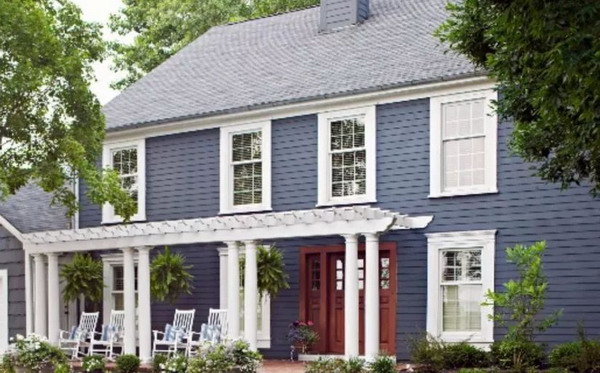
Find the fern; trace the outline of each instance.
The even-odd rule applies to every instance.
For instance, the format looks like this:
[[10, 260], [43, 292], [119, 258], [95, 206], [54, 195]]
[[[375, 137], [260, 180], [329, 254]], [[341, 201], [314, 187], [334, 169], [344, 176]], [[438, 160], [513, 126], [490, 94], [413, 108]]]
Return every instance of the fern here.
[[100, 260], [95, 260], [90, 254], [82, 254], [76, 253], [71, 263], [64, 265], [61, 271], [61, 276], [65, 283], [65, 287], [63, 291], [63, 297], [65, 302], [69, 302], [78, 299], [80, 295], [93, 302], [98, 302], [102, 300], [104, 286], [103, 277], [103, 266]]
[[174, 304], [181, 294], [191, 294], [193, 276], [187, 271], [193, 267], [185, 264], [185, 258], [180, 254], [171, 252], [170, 248], [166, 246], [163, 252], [154, 258], [151, 265], [151, 293], [153, 298], [159, 301], [163, 301], [167, 300], [169, 303]]

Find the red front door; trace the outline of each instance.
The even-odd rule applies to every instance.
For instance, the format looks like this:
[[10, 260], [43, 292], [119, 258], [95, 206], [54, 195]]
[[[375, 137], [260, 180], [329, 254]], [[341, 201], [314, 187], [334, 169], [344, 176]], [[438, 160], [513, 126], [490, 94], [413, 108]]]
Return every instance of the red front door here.
[[[345, 263], [344, 248], [336, 246], [324, 248], [307, 248], [302, 250], [301, 265], [301, 272], [306, 275], [302, 277], [301, 286], [301, 319], [313, 321], [320, 337], [319, 343], [313, 348], [314, 352], [323, 353], [344, 354], [344, 293]], [[391, 354], [395, 354], [395, 314], [396, 304], [395, 244], [381, 243], [380, 251], [380, 349]], [[364, 288], [365, 270], [364, 249], [360, 249], [359, 254], [358, 268], [359, 272], [359, 338], [360, 354], [364, 353]]]

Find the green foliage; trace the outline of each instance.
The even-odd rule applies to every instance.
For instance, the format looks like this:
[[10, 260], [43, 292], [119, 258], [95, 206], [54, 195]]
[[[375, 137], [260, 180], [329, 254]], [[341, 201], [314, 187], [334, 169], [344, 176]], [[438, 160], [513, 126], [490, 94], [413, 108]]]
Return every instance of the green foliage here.
[[95, 355], [90, 356], [84, 356], [82, 364], [82, 369], [86, 372], [99, 373], [103, 373], [105, 368], [105, 362], [103, 356]]
[[112, 43], [111, 48], [115, 57], [115, 70], [123, 70], [128, 73], [124, 78], [113, 85], [118, 88], [124, 88], [128, 86], [214, 26], [229, 22], [266, 16], [272, 14], [301, 8], [318, 4], [320, 0], [257, 0], [253, 1], [237, 0], [160, 0], [146, 1], [124, 0], [124, 7], [119, 13], [111, 16], [110, 29], [121, 35], [136, 34], [132, 43]]
[[51, 345], [45, 338], [34, 334], [25, 337], [18, 335], [10, 341], [13, 342], [13, 348], [7, 352], [3, 359], [3, 367], [7, 367], [8, 372], [15, 368], [22, 368], [31, 373], [36, 372], [63, 364], [67, 364], [67, 357], [62, 351], [55, 346]]
[[582, 326], [578, 327], [579, 340], [574, 342], [567, 343], [556, 346], [549, 354], [549, 360], [550, 364], [553, 368], [562, 369], [566, 371], [584, 373], [596, 373], [600, 372], [600, 342], [588, 339]]
[[187, 371], [188, 362], [187, 357], [181, 354], [176, 354], [171, 356], [163, 363], [162, 368], [159, 372], [178, 373], [186, 373]]
[[116, 369], [117, 373], [137, 373], [140, 366], [141, 360], [135, 355], [129, 354], [125, 354], [120, 356], [116, 360]]
[[305, 373], [345, 373], [346, 365], [346, 361], [339, 359], [335, 359], [319, 358], [318, 360], [307, 363], [305, 367]]
[[[272, 298], [275, 298], [281, 290], [289, 288], [288, 279], [288, 275], [285, 271], [285, 267], [283, 253], [273, 245], [271, 246], [257, 246], [257, 254], [258, 290], [260, 295], [267, 294]], [[241, 287], [244, 283], [245, 263], [245, 259], [242, 255], [240, 258], [240, 267]]]
[[14, 366], [11, 355], [7, 354], [5, 354], [2, 358], [0, 362], [0, 372], [5, 373], [14, 373]]
[[480, 368], [489, 366], [489, 357], [486, 352], [464, 342], [450, 344], [438, 340], [426, 334], [422, 334], [410, 339], [409, 342], [409, 348], [411, 355], [411, 361], [420, 364], [426, 365], [433, 371], [438, 372], [447, 369], [452, 370], [462, 368]]
[[77, 208], [77, 200], [71, 188], [71, 183], [80, 176], [87, 182], [91, 201], [100, 205], [107, 202], [115, 205], [116, 212], [127, 220], [135, 211], [135, 203], [120, 186], [120, 181], [110, 172], [101, 172], [96, 169], [95, 162], [101, 150], [104, 136], [104, 118], [101, 112], [101, 105], [90, 90], [90, 82], [94, 80], [92, 66], [103, 59], [105, 48], [102, 38], [100, 25], [83, 21], [80, 9], [69, 0], [0, 0], [0, 69], [0, 177], [0, 199], [7, 197], [29, 183], [35, 183], [45, 191], [53, 194], [53, 203], [63, 204], [72, 215]]
[[346, 364], [345, 368], [344, 373], [362, 373], [366, 372], [366, 364], [365, 360], [362, 359], [357, 357], [353, 357], [346, 361]]
[[150, 275], [151, 279], [151, 293], [154, 299], [161, 301], [167, 300], [173, 305], [181, 294], [191, 294], [193, 276], [188, 272], [193, 266], [185, 264], [185, 258], [180, 254], [171, 252], [170, 248], [166, 246], [163, 252], [156, 256], [151, 263]]
[[511, 339], [505, 339], [501, 341], [493, 343], [490, 348], [490, 355], [492, 364], [500, 368], [510, 370], [516, 372], [525, 372], [537, 369], [543, 363], [545, 356], [543, 347], [531, 341], [518, 341]]
[[248, 343], [242, 340], [236, 340], [234, 341], [229, 341], [219, 344], [209, 344], [201, 345], [196, 356], [188, 361], [188, 368], [187, 373], [222, 373], [236, 370], [242, 373], [256, 373], [262, 361], [262, 356], [257, 352], [250, 349]]
[[58, 363], [54, 368], [54, 373], [71, 373], [71, 371], [72, 371], [70, 366], [69, 363]]
[[63, 297], [66, 302], [78, 299], [80, 295], [93, 302], [98, 302], [102, 300], [104, 286], [103, 277], [103, 266], [101, 261], [94, 259], [91, 255], [76, 253], [71, 262], [64, 265], [60, 274], [62, 278], [65, 282], [65, 286], [63, 292]]
[[380, 355], [375, 358], [375, 360], [369, 364], [369, 371], [372, 373], [396, 373], [396, 362], [394, 358], [390, 356]]
[[168, 358], [168, 356], [163, 354], [156, 354], [153, 359], [152, 364], [152, 372], [155, 373], [162, 373], [163, 369], [162, 370], [161, 365], [163, 365], [167, 362]]
[[437, 35], [454, 50], [466, 56], [498, 82], [498, 88], [504, 97], [497, 105], [499, 115], [515, 119], [511, 149], [527, 161], [538, 163], [537, 174], [546, 181], [559, 182], [563, 188], [587, 180], [591, 181], [591, 192], [596, 196], [600, 189], [600, 82], [597, 78], [600, 74], [600, 3], [596, 0], [564, 1], [529, 0], [465, 0], [447, 5], [451, 17], [437, 30]]

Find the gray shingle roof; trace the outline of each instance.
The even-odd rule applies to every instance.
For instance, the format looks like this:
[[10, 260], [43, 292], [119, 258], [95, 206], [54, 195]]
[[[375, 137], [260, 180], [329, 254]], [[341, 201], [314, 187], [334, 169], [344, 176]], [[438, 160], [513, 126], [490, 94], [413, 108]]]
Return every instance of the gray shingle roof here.
[[431, 33], [446, 17], [445, 6], [446, 0], [371, 0], [371, 17], [364, 24], [335, 32], [323, 34], [318, 33], [319, 7], [312, 8], [271, 17], [213, 28], [115, 98], [104, 107], [108, 130], [155, 124], [178, 120], [249, 110], [256, 108], [408, 85], [457, 78], [475, 74], [475, 69], [466, 59], [450, 53], [444, 54], [445, 49]]
[[45, 192], [35, 185], [31, 184], [20, 189], [15, 195], [11, 196], [5, 201], [0, 202], [0, 214], [16, 228], [23, 233], [50, 230], [68, 229], [70, 225], [70, 220], [66, 216], [66, 211], [64, 207], [58, 206], [50, 206], [52, 195]]

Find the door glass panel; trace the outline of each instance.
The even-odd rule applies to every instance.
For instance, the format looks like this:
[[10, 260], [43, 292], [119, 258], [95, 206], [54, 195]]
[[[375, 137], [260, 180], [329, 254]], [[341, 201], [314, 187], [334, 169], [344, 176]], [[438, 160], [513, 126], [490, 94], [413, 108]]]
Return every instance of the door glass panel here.
[[337, 258], [336, 263], [336, 290], [343, 290], [344, 288], [344, 265], [342, 260]]
[[390, 288], [390, 277], [389, 262], [389, 258], [381, 258], [380, 261], [380, 288], [386, 290]]
[[311, 276], [311, 290], [316, 291], [320, 290], [320, 260], [316, 259], [312, 261]]

